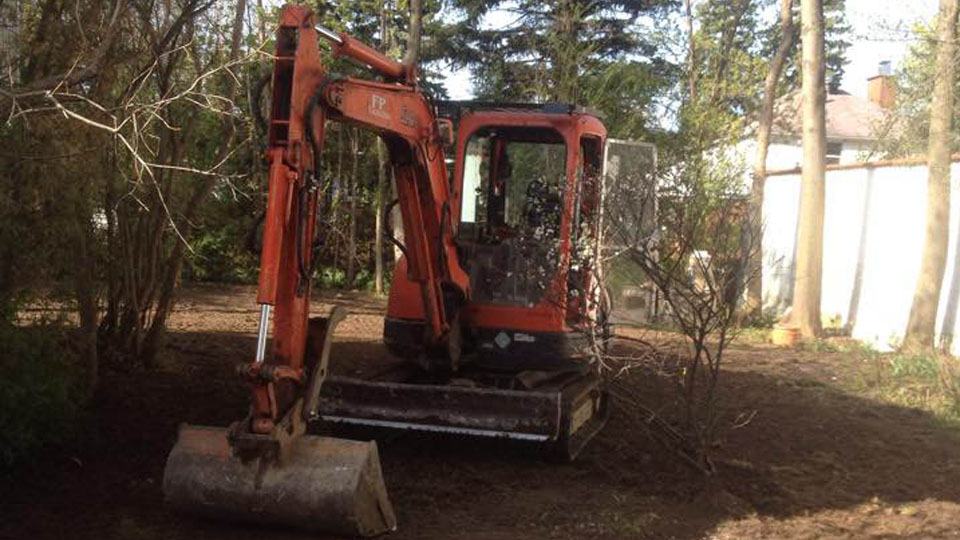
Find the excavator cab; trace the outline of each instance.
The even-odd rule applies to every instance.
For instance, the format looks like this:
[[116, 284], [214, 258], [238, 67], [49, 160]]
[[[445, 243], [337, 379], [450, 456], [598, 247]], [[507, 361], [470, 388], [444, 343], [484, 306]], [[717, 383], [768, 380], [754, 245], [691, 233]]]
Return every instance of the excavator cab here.
[[439, 117], [453, 121], [457, 135], [453, 145], [448, 209], [458, 264], [469, 278], [469, 298], [458, 308], [455, 320], [462, 354], [456, 364], [427, 345], [423, 337], [429, 330], [420, 288], [407, 270], [407, 256], [400, 258], [394, 271], [384, 328], [384, 345], [402, 361], [374, 379], [331, 377], [326, 386], [324, 418], [343, 423], [536, 441], [562, 460], [573, 459], [607, 419], [607, 398], [601, 382], [594, 349], [606, 334], [599, 284], [599, 237], [602, 200], [602, 165], [606, 131], [597, 116], [572, 105], [436, 101]]
[[[451, 183], [451, 212], [460, 264], [470, 277], [471, 298], [460, 312], [465, 362], [509, 371], [577, 369], [590, 359], [588, 352], [602, 323], [598, 265], [603, 152], [607, 132], [597, 116], [575, 106], [451, 101], [438, 104], [440, 115], [453, 120], [457, 127]], [[385, 343], [397, 354], [411, 359], [422, 354], [423, 311], [412, 299], [417, 290], [402, 272], [395, 272], [384, 330]]]

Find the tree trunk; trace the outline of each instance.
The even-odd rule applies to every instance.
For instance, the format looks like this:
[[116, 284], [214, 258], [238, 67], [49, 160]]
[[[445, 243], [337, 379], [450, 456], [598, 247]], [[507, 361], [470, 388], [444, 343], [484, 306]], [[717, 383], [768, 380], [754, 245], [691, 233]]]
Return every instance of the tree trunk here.
[[[394, 204], [391, 210], [390, 219], [392, 237], [403, 246], [405, 239], [403, 225], [402, 215], [398, 204]], [[387, 171], [391, 188], [391, 200], [394, 201], [398, 198], [398, 192], [396, 184], [396, 176], [392, 174], [389, 167]], [[398, 246], [394, 245], [394, 262], [398, 261], [403, 254]]]
[[386, 180], [388, 163], [385, 145], [379, 137], [376, 142], [378, 159], [378, 171], [375, 198], [375, 234], [374, 247], [375, 269], [375, 292], [381, 295], [384, 291], [384, 263], [383, 258], [384, 222], [385, 202], [384, 191]]
[[420, 59], [420, 52], [422, 25], [422, 0], [409, 0], [410, 17], [410, 21], [407, 46], [407, 55], [404, 63], [408, 66], [408, 72], [413, 74], [411, 81], [416, 80], [417, 67]]
[[727, 71], [729, 64], [729, 56], [734, 45], [734, 40], [740, 33], [740, 26], [746, 13], [751, 6], [750, 0], [739, 0], [739, 2], [731, 6], [732, 13], [731, 20], [726, 24], [722, 33], [722, 42], [720, 52], [717, 56], [716, 67], [714, 70], [714, 80], [712, 100], [714, 103], [718, 103], [726, 96], [727, 78]]
[[92, 237], [91, 226], [84, 207], [87, 197], [86, 189], [80, 188], [81, 197], [78, 203], [78, 223], [79, 227], [75, 249], [75, 291], [78, 307], [80, 338], [84, 369], [84, 395], [89, 399], [95, 392], [97, 385], [99, 368], [98, 339], [99, 318], [96, 289], [94, 279], [94, 258], [89, 250]]
[[[383, 254], [385, 198], [384, 190], [386, 183], [386, 173], [387, 163], [386, 148], [383, 140], [377, 137], [376, 142], [378, 164], [376, 188], [374, 196], [375, 220], [374, 254], [375, 268], [375, 292], [381, 295], [384, 291], [384, 267]], [[381, 51], [385, 54], [389, 52], [391, 41], [387, 21], [386, 1], [380, 1], [380, 21]]]
[[332, 258], [333, 262], [332, 267], [339, 270], [340, 256], [339, 249], [341, 236], [339, 224], [340, 205], [342, 201], [343, 185], [343, 165], [344, 153], [343, 132], [346, 127], [341, 123], [336, 126], [337, 136], [337, 158], [336, 173], [333, 183], [333, 188], [334, 194], [332, 198], [331, 219], [332, 248], [333, 250]]
[[[407, 54], [405, 62], [408, 66], [416, 66], [419, 61], [420, 49], [420, 36], [422, 29], [422, 0], [410, 0], [410, 26], [408, 34], [407, 49]], [[392, 234], [396, 240], [402, 244], [404, 240], [402, 221], [402, 216], [400, 212], [399, 205], [394, 205], [391, 215]], [[398, 191], [396, 187], [396, 178], [394, 177], [391, 182], [394, 199], [398, 196]], [[399, 248], [395, 247], [394, 252], [395, 256], [395, 260], [399, 260], [402, 254]]]
[[548, 98], [552, 101], [563, 103], [577, 103], [579, 95], [579, 53], [577, 45], [579, 41], [580, 7], [576, 1], [558, 2], [554, 12], [555, 27], [554, 31], [560, 42], [553, 50], [551, 61], [553, 68], [553, 91], [547, 94]]
[[688, 43], [688, 61], [689, 71], [688, 75], [689, 97], [691, 103], [695, 102], [697, 98], [697, 88], [696, 65], [697, 59], [696, 52], [694, 28], [693, 23], [692, 0], [685, 0], [685, 11], [686, 27]]
[[820, 314], [823, 232], [825, 196], [825, 156], [826, 144], [825, 121], [825, 74], [822, 0], [801, 0], [802, 12], [802, 76], [803, 160], [799, 232], [796, 255], [796, 267], [792, 314], [793, 322], [799, 326], [802, 335], [807, 338], [818, 338], [822, 332]]
[[777, 50], [769, 66], [764, 85], [764, 96], [758, 116], [757, 146], [753, 174], [750, 203], [750, 224], [751, 234], [749, 250], [750, 257], [749, 270], [747, 274], [748, 286], [747, 312], [753, 315], [759, 315], [762, 308], [762, 262], [763, 254], [762, 247], [763, 219], [762, 210], [766, 173], [766, 164], [774, 115], [774, 107], [777, 96], [777, 88], [785, 62], [793, 43], [792, 20], [792, 0], [780, 0], [780, 39]]
[[345, 288], [353, 288], [356, 272], [357, 244], [356, 246], [357, 218], [358, 176], [360, 141], [361, 133], [354, 127], [350, 138], [351, 152], [351, 168], [348, 193], [349, 200], [348, 207], [348, 235], [347, 242]]
[[956, 30], [958, 19], [958, 0], [941, 0], [938, 23], [938, 49], [934, 93], [930, 113], [930, 123], [928, 145], [928, 179], [926, 229], [922, 260], [904, 341], [904, 347], [908, 349], [932, 349], [941, 289], [945, 269], [948, 246], [950, 199], [950, 134], [954, 103], [953, 87], [955, 82]]

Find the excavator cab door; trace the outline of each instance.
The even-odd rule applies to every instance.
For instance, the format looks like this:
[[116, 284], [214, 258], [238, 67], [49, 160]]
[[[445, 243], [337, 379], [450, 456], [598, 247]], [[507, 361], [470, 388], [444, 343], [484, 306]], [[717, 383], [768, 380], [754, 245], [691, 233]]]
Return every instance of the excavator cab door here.
[[560, 256], [560, 236], [566, 178], [566, 144], [561, 135], [551, 128], [494, 126], [476, 131], [467, 142], [464, 158], [458, 243], [468, 252], [464, 259], [469, 270], [474, 303], [531, 307], [546, 300], [546, 293], [556, 273]]
[[[603, 174], [603, 202], [601, 234], [603, 249], [616, 252], [635, 247], [655, 245], [661, 240], [658, 224], [658, 187], [656, 179], [657, 155], [656, 146], [650, 143], [626, 140], [608, 139], [604, 151]], [[622, 286], [617, 290], [601, 291], [607, 296], [610, 309], [632, 320], [649, 320], [655, 316], [659, 302], [656, 290], [652, 285], [641, 281]], [[640, 276], [639, 269], [622, 268], [618, 270]]]

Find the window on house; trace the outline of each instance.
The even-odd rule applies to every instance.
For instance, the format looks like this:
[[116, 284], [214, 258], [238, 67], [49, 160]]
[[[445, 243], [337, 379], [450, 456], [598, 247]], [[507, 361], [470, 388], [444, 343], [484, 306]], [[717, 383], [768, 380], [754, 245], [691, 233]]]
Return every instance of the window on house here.
[[841, 156], [843, 146], [841, 142], [828, 142], [826, 150], [826, 165], [839, 164]]

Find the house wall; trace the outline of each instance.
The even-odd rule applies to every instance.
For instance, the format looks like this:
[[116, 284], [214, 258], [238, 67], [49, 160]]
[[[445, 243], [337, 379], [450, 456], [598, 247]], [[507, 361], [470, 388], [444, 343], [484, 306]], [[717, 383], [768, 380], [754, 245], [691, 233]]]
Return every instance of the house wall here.
[[[795, 142], [777, 142], [771, 144], [768, 152], [767, 167], [768, 171], [784, 170], [798, 168], [803, 160], [802, 144], [799, 140]], [[862, 141], [832, 141], [828, 142], [842, 142], [842, 147], [839, 164], [848, 164], [863, 161], [864, 155], [868, 153], [871, 148], [871, 143]]]
[[[864, 159], [871, 151], [875, 149], [875, 143], [868, 141], [844, 141], [840, 160], [840, 164], [850, 164], [864, 161]], [[878, 159], [874, 158], [868, 161], [875, 161]]]
[[[798, 168], [803, 160], [803, 153], [801, 140], [794, 141], [783, 139], [772, 141], [768, 149], [767, 164], [767, 171], [777, 171]], [[868, 141], [858, 141], [849, 140], [840, 142], [843, 144], [839, 164], [848, 164], [862, 161], [864, 156], [872, 149], [872, 143]], [[752, 165], [756, 149], [756, 142], [751, 140], [742, 142], [738, 147], [738, 151], [745, 163]]]
[[[927, 169], [925, 165], [832, 169], [827, 171], [821, 309], [824, 323], [849, 327], [853, 336], [883, 350], [899, 345], [906, 327], [919, 270], [924, 239]], [[794, 262], [800, 194], [800, 174], [768, 176], [764, 194], [763, 283], [764, 307], [774, 313], [782, 315], [792, 300]], [[960, 332], [957, 310], [960, 293], [959, 234], [960, 210], [952, 204], [950, 220], [948, 264], [944, 279], [938, 317], [938, 334], [945, 338]], [[952, 197], [960, 197], [960, 163], [952, 166]], [[960, 343], [953, 343], [951, 353], [960, 355]]]
[[770, 144], [768, 151], [767, 162], [767, 170], [780, 170], [798, 167], [802, 163], [803, 157], [802, 146], [781, 142], [775, 142]]

